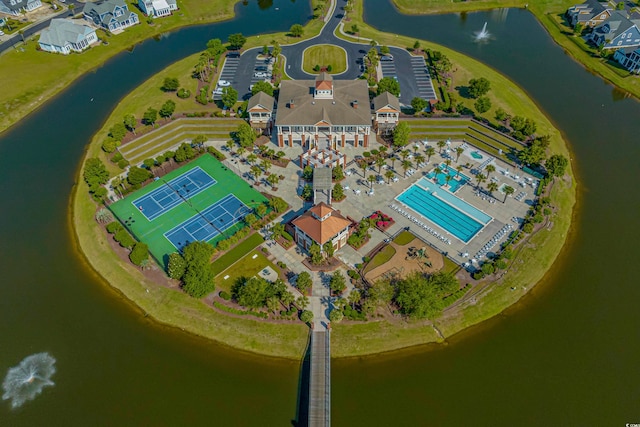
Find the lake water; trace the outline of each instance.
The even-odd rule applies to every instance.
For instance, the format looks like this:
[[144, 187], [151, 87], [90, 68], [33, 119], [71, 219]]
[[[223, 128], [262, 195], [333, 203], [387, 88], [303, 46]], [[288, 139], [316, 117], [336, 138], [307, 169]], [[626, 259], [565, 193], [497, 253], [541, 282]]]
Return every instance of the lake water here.
[[[637, 366], [640, 292], [636, 269], [640, 228], [636, 218], [640, 203], [640, 193], [634, 186], [639, 155], [640, 105], [585, 71], [555, 45], [530, 13], [520, 10], [426, 17], [402, 17], [384, 0], [366, 0], [367, 20], [380, 29], [425, 38], [458, 49], [505, 73], [523, 87], [555, 121], [571, 143], [580, 184], [580, 211], [571, 242], [545, 281], [516, 308], [450, 340], [447, 346], [430, 346], [381, 357], [334, 361], [332, 415], [334, 426], [497, 425], [622, 425], [639, 421], [640, 370]], [[226, 23], [185, 29], [140, 45], [80, 79], [66, 91], [0, 138], [0, 199], [0, 268], [3, 274], [0, 303], [1, 373], [30, 354], [48, 350], [57, 360], [56, 385], [18, 410], [11, 411], [7, 402], [0, 403], [0, 426], [230, 425], [235, 426], [290, 426], [297, 409], [299, 363], [246, 355], [154, 324], [84, 268], [74, 251], [67, 222], [69, 196], [83, 148], [119, 99], [141, 82], [170, 63], [202, 48], [207, 39], [240, 31], [246, 34], [287, 29], [294, 23], [303, 22], [310, 12], [307, 2], [276, 1], [272, 4], [238, 5], [238, 18]], [[493, 39], [487, 44], [474, 44], [473, 37], [486, 20]]]

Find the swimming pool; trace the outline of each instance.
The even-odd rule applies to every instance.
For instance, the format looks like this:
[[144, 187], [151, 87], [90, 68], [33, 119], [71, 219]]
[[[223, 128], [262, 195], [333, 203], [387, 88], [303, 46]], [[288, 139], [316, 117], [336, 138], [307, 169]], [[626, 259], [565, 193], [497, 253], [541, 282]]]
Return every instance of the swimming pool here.
[[[454, 167], [448, 166], [444, 163], [438, 165], [442, 172], [437, 175], [437, 183], [440, 187], [447, 185], [446, 179], [447, 175], [452, 177], [449, 182], [447, 189], [453, 193], [455, 193], [458, 189], [471, 180], [468, 176], [458, 172]], [[427, 174], [427, 178], [432, 179], [436, 176], [435, 171], [432, 171]]]
[[466, 243], [470, 241], [483, 227], [491, 221], [492, 217], [446, 191], [441, 190], [424, 177], [395, 198], [418, 213], [426, 219], [432, 222]]

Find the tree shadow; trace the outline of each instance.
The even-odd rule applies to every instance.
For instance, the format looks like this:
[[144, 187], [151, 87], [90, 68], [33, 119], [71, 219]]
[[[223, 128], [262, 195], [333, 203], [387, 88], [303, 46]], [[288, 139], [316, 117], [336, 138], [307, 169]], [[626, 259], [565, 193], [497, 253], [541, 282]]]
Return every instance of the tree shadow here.
[[461, 97], [467, 99], [472, 99], [472, 96], [470, 95], [469, 88], [468, 86], [458, 86], [454, 88], [456, 89]]
[[306, 349], [300, 364], [300, 371], [298, 383], [298, 390], [296, 410], [295, 418], [291, 420], [291, 426], [298, 427], [307, 426], [309, 422], [308, 420], [309, 414], [308, 412], [309, 406], [310, 366], [311, 362], [311, 335], [312, 331], [310, 329]]

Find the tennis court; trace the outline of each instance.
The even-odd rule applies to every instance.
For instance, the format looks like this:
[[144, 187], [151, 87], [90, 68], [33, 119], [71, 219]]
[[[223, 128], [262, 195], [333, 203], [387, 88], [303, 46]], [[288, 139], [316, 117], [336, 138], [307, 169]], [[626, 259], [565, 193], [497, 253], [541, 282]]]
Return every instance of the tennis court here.
[[109, 206], [113, 213], [137, 240], [147, 244], [152, 255], [161, 266], [165, 266], [169, 254], [183, 248], [187, 241], [206, 241], [214, 245], [219, 241], [227, 238], [246, 225], [242, 219], [258, 206], [268, 204], [268, 200], [245, 181], [211, 155], [206, 154], [169, 173], [162, 179], [151, 183]]
[[245, 215], [249, 214], [252, 210], [248, 207], [233, 194], [229, 194], [203, 211], [195, 215], [164, 234], [167, 239], [179, 250], [188, 244], [195, 241], [209, 241], [234, 225], [243, 219]]
[[133, 201], [132, 204], [150, 221], [160, 216], [174, 207], [203, 191], [218, 182], [214, 179], [198, 166], [169, 181], [161, 180], [165, 185]]

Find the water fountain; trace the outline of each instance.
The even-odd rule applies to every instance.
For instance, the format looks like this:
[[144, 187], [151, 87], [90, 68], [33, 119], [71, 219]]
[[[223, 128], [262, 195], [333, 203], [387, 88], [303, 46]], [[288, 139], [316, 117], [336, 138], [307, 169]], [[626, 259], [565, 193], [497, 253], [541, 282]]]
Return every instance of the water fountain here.
[[9, 369], [3, 383], [4, 393], [2, 397], [4, 401], [11, 399], [12, 403], [12, 408], [16, 408], [22, 405], [29, 400], [33, 400], [42, 390], [45, 386], [53, 386], [54, 384], [50, 379], [55, 372], [55, 359], [46, 352], [31, 355], [22, 360], [19, 365]]
[[481, 31], [476, 33], [476, 35], [475, 40], [478, 41], [486, 40], [490, 37], [490, 33], [487, 30], [487, 22], [485, 22]]

